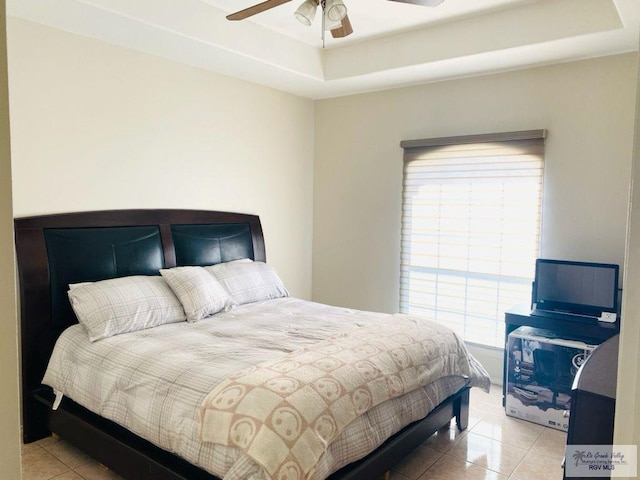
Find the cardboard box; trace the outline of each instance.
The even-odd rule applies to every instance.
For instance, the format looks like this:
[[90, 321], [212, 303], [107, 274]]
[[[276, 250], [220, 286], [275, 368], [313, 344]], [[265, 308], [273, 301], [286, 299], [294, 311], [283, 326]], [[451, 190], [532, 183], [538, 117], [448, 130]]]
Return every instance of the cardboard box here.
[[552, 332], [530, 327], [520, 327], [507, 336], [507, 383], [505, 405], [507, 415], [530, 421], [542, 425], [564, 431], [568, 430], [571, 389], [574, 377], [580, 367], [588, 357], [595, 346], [576, 340], [561, 338]]

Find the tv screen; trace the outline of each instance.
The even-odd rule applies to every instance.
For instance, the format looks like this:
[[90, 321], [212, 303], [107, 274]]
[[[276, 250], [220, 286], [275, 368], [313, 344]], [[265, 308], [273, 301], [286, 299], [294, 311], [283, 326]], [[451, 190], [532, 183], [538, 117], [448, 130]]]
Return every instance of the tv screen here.
[[593, 263], [543, 259], [537, 259], [536, 264], [536, 269], [533, 293], [533, 302], [536, 308], [551, 311], [564, 312], [597, 317], [601, 317], [604, 312], [611, 312], [616, 313], [618, 309], [618, 284], [619, 266], [612, 264]]

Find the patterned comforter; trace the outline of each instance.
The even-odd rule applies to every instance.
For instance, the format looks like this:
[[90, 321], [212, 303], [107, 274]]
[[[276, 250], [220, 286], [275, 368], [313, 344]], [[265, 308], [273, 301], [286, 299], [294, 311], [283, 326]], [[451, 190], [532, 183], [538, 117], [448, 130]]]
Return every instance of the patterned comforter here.
[[[43, 382], [92, 411], [121, 425], [153, 443], [226, 480], [262, 480], [269, 478], [262, 467], [238, 448], [201, 441], [198, 410], [207, 395], [230, 376], [256, 365], [276, 360], [334, 335], [347, 332], [393, 317], [388, 315], [334, 307], [292, 298], [283, 298], [241, 306], [196, 323], [182, 322], [116, 336], [90, 343], [82, 326], [76, 325], [66, 330], [58, 341]], [[425, 416], [442, 401], [467, 384], [488, 389], [489, 377], [473, 357], [469, 356], [469, 371], [447, 375], [425, 386], [375, 406], [351, 422], [331, 443], [319, 459], [311, 479], [323, 479], [343, 466], [365, 456], [404, 426]]]

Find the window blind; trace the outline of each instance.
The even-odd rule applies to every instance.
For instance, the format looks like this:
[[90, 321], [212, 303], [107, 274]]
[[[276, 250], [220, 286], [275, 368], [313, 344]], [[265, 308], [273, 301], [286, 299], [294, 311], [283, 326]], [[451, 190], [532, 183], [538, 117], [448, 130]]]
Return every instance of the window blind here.
[[545, 131], [541, 130], [482, 136], [460, 137], [404, 142], [404, 171], [401, 257], [400, 312], [426, 316], [455, 330], [468, 342], [504, 348], [504, 312], [516, 304], [529, 304], [531, 295], [531, 284], [539, 249]]

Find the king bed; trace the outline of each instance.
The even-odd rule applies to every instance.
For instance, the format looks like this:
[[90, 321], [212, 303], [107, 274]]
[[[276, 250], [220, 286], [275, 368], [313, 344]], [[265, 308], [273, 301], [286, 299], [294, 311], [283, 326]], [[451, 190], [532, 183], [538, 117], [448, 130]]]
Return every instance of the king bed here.
[[[26, 444], [56, 433], [126, 479], [185, 480], [299, 479], [372, 479], [383, 475], [424, 440], [455, 418], [460, 431], [467, 427], [470, 387], [488, 388], [490, 378], [451, 331], [404, 317], [339, 308], [292, 298], [267, 261], [260, 219], [254, 215], [192, 210], [121, 210], [62, 214], [15, 219], [15, 229], [21, 304], [22, 404], [23, 438]], [[254, 376], [268, 376], [267, 391], [278, 381], [279, 389], [287, 389], [296, 373], [288, 369], [283, 377], [274, 380], [275, 373], [305, 356], [312, 359], [299, 376], [306, 378], [313, 372], [313, 395], [323, 397], [326, 405], [337, 405], [349, 398], [352, 417], [332, 406], [333, 416], [307, 422], [312, 441], [321, 440], [316, 452], [301, 440], [288, 452], [282, 451], [282, 464], [270, 469], [271, 457], [277, 456], [273, 440], [267, 444], [265, 462], [246, 444], [246, 430], [248, 397], [241, 399], [239, 411], [215, 410], [214, 404], [229, 400], [228, 391], [244, 390]], [[140, 306], [111, 284], [128, 281], [127, 292], [158, 289], [171, 298], [177, 315], [159, 321], [145, 317], [144, 323], [95, 324], [95, 315], [104, 316], [105, 304], [86, 314], [87, 294], [121, 299], [120, 307], [139, 314]], [[210, 278], [225, 299], [214, 310], [200, 309], [202, 298], [185, 297], [180, 289], [188, 272]], [[327, 386], [335, 380], [347, 386], [352, 380], [333, 376], [347, 369], [348, 360], [338, 362], [340, 349], [362, 353], [354, 364], [368, 383], [365, 390], [356, 385], [341, 398], [332, 399]], [[373, 366], [376, 338], [392, 344], [395, 337], [404, 351], [420, 351], [430, 366], [407, 366], [404, 358]], [[309, 410], [293, 411], [291, 398], [303, 398], [303, 408], [311, 405], [308, 385], [287, 398], [287, 417], [278, 418], [269, 434], [277, 436], [278, 425], [297, 415], [309, 419]], [[256, 397], [248, 421], [252, 426], [266, 401], [265, 397]], [[384, 394], [372, 387], [381, 370], [398, 368], [384, 377]], [[358, 412], [363, 390], [379, 399]], [[237, 425], [229, 434], [218, 435], [230, 414]], [[263, 414], [261, 428], [278, 415], [273, 411]], [[423, 345], [406, 346], [425, 330]], [[250, 281], [238, 287], [243, 272], [250, 272]], [[363, 332], [368, 332], [372, 343], [361, 344]], [[385, 330], [391, 319], [396, 330]], [[303, 442], [305, 454], [295, 453]]]

